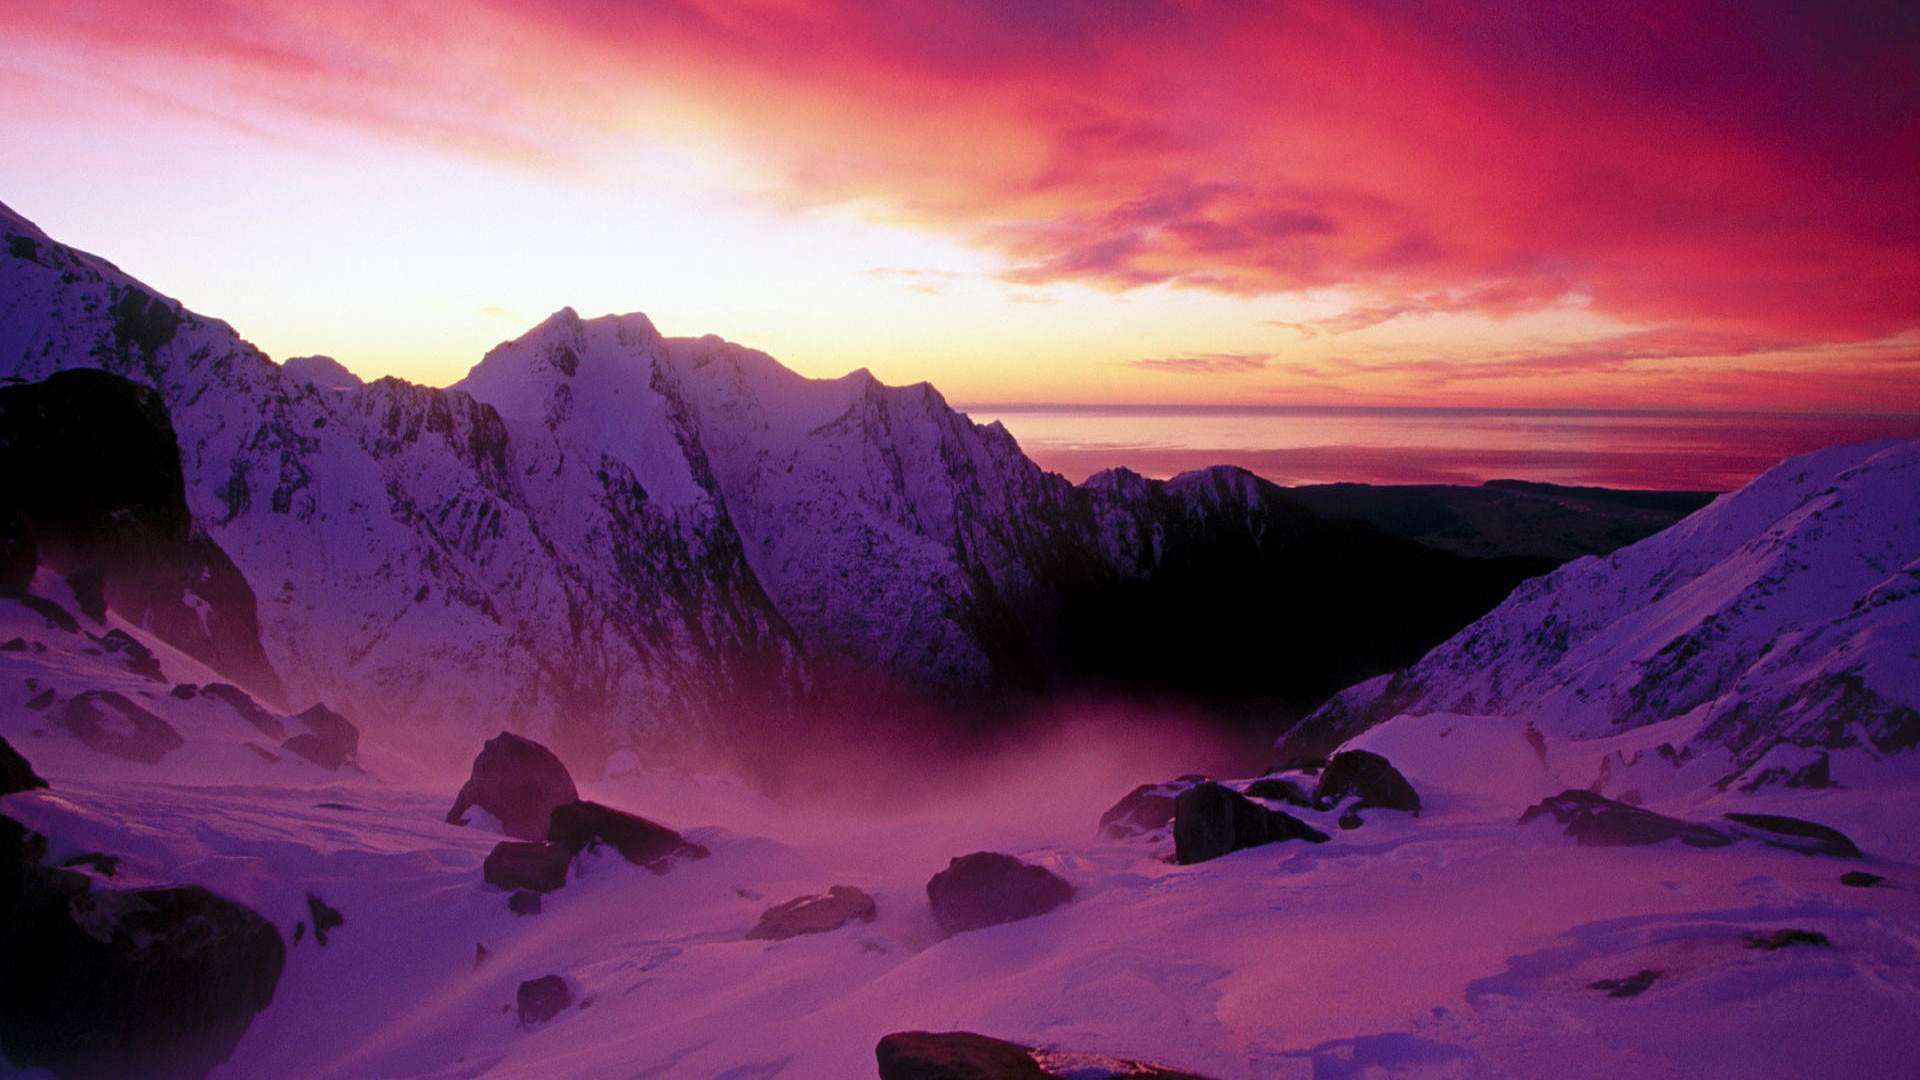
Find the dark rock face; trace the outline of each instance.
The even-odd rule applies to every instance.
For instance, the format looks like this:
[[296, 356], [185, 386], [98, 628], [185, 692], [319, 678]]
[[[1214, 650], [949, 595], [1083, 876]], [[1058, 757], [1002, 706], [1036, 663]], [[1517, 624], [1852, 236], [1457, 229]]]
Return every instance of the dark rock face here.
[[1725, 813], [1727, 820], [1767, 834], [1759, 837], [1769, 845], [1803, 853], [1843, 858], [1862, 858], [1863, 854], [1854, 842], [1838, 830], [1817, 823], [1782, 815], [1742, 813]]
[[1876, 886], [1886, 881], [1885, 876], [1862, 871], [1850, 871], [1841, 875], [1840, 882], [1843, 886], [1867, 888]]
[[1284, 802], [1305, 808], [1314, 808], [1313, 796], [1301, 784], [1288, 779], [1269, 776], [1254, 781], [1242, 790], [1246, 796]]
[[1405, 777], [1383, 756], [1365, 750], [1348, 750], [1335, 754], [1321, 774], [1313, 793], [1314, 804], [1321, 809], [1329, 809], [1350, 795], [1357, 795], [1359, 800], [1349, 809], [1354, 810], [1376, 807], [1417, 813], [1420, 809], [1419, 797]]
[[315, 704], [297, 717], [309, 729], [282, 742], [282, 748], [330, 770], [337, 770], [357, 755], [358, 729], [344, 717], [321, 704]]
[[520, 1023], [524, 1025], [549, 1021], [572, 1004], [572, 994], [564, 979], [555, 973], [539, 978], [522, 982], [517, 990], [517, 1004]]
[[1627, 998], [1637, 996], [1649, 989], [1664, 973], [1661, 969], [1644, 969], [1630, 976], [1619, 979], [1606, 979], [1598, 980], [1588, 985], [1588, 989], [1605, 990], [1609, 998]]
[[613, 847], [628, 861], [657, 872], [664, 872], [673, 857], [706, 858], [710, 853], [703, 846], [687, 842], [678, 832], [644, 818], [586, 800], [575, 800], [552, 808], [547, 839], [575, 855], [603, 841]]
[[871, 896], [856, 888], [836, 885], [824, 896], [803, 896], [769, 909], [746, 935], [747, 940], [784, 940], [801, 935], [830, 932], [856, 919], [870, 923], [877, 917], [877, 905]]
[[212, 683], [201, 688], [199, 693], [225, 703], [259, 732], [278, 741], [285, 739], [285, 729], [280, 719], [269, 712], [244, 691], [228, 683]]
[[930, 878], [926, 889], [935, 919], [948, 935], [1041, 915], [1073, 899], [1073, 886], [1049, 871], [1001, 853], [980, 852], [951, 859], [949, 867]]
[[312, 919], [316, 941], [321, 947], [327, 944], [329, 932], [344, 925], [345, 921], [343, 914], [329, 905], [317, 895], [309, 894], [307, 898], [309, 910]]
[[463, 824], [467, 808], [477, 806], [500, 820], [507, 835], [527, 841], [547, 840], [554, 807], [578, 801], [578, 792], [566, 768], [550, 750], [536, 742], [506, 731], [485, 743], [446, 820], [452, 824]]
[[116, 628], [108, 631], [98, 639], [100, 645], [108, 653], [122, 656], [129, 672], [154, 681], [165, 681], [160, 663], [152, 651], [121, 629]]
[[1732, 837], [1711, 827], [1687, 822], [1613, 800], [1587, 791], [1571, 789], [1529, 808], [1521, 817], [1520, 824], [1526, 824], [1544, 815], [1552, 815], [1578, 843], [1584, 846], [1618, 846], [1652, 844], [1675, 838], [1693, 847], [1721, 847], [1732, 843]]
[[49, 786], [47, 782], [36, 774], [27, 760], [10, 746], [4, 738], [0, 738], [0, 796]]
[[1816, 947], [1831, 947], [1831, 941], [1822, 932], [1791, 928], [1783, 928], [1770, 933], [1755, 932], [1745, 936], [1746, 948], [1767, 951], [1775, 951], [1795, 945], [1804, 945]]
[[109, 607], [184, 652], [279, 699], [282, 683], [259, 643], [257, 601], [248, 583], [226, 554], [194, 522], [188, 508], [176, 434], [160, 393], [99, 370], [56, 371], [40, 383], [0, 388], [0, 428], [10, 435], [0, 446], [0, 473], [14, 480], [0, 496], [0, 521], [18, 520], [38, 565], [66, 572], [87, 614], [99, 621]]
[[1173, 822], [1174, 800], [1182, 792], [1206, 778], [1197, 776], [1187, 776], [1167, 783], [1141, 785], [1125, 796], [1101, 816], [1098, 828], [1102, 834], [1119, 840], [1156, 832]]
[[1198, 784], [1179, 795], [1175, 803], [1174, 830], [1176, 862], [1188, 865], [1216, 858], [1237, 850], [1298, 838], [1319, 844], [1330, 837], [1289, 814], [1267, 808], [1222, 785], [1210, 782]]
[[541, 913], [543, 909], [542, 893], [524, 889], [514, 892], [509, 898], [509, 910], [515, 915], [536, 915]]
[[70, 700], [62, 720], [70, 733], [86, 746], [99, 752], [131, 761], [153, 764], [184, 744], [184, 740], [170, 724], [119, 693], [108, 691], [87, 691]]
[[49, 1068], [64, 1080], [131, 1077], [199, 1078], [231, 1055], [254, 1016], [271, 1002], [284, 966], [285, 946], [276, 928], [251, 910], [197, 887], [93, 891], [88, 876], [71, 871], [32, 868], [0, 935], [0, 1049], [14, 1065]]
[[[887, 1035], [880, 1040], [875, 1049], [880, 1080], [1055, 1080], [1063, 1076], [1091, 1076], [1082, 1058], [1070, 1054], [1065, 1061], [1053, 1062], [1054, 1053], [969, 1032], [904, 1032]], [[1143, 1062], [1101, 1058], [1100, 1063], [1109, 1077], [1145, 1080], [1206, 1080], [1197, 1075]], [[1072, 1067], [1072, 1072], [1056, 1071], [1056, 1066]]]
[[565, 847], [552, 844], [511, 841], [502, 841], [494, 847], [483, 863], [483, 877], [486, 883], [502, 889], [551, 892], [564, 886], [571, 856]]

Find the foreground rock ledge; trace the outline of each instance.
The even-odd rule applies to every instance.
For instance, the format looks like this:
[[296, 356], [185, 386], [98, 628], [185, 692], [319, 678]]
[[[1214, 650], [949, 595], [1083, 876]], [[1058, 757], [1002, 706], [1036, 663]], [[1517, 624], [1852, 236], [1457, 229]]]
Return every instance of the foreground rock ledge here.
[[875, 1047], [880, 1080], [1037, 1080], [1127, 1078], [1131, 1080], [1208, 1080], [1202, 1076], [1153, 1064], [1089, 1054], [1041, 1050], [969, 1032], [960, 1031], [943, 1033], [903, 1032], [884, 1036]]
[[473, 762], [470, 777], [462, 787], [445, 820], [450, 824], [464, 825], [467, 809], [477, 807], [499, 819], [506, 834], [522, 841], [543, 841], [548, 838], [551, 814], [556, 807], [576, 801], [579, 795], [570, 774], [555, 754], [541, 744], [507, 731], [486, 742]]

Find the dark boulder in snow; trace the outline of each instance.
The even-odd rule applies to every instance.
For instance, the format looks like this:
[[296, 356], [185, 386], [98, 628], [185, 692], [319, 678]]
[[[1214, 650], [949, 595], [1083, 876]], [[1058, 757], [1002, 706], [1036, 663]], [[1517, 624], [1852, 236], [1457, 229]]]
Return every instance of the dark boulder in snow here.
[[308, 730], [293, 736], [282, 743], [282, 748], [330, 770], [337, 770], [356, 756], [359, 736], [357, 728], [343, 716], [321, 704], [317, 703], [299, 715], [299, 719]]
[[1349, 808], [1355, 810], [1376, 807], [1417, 813], [1420, 809], [1419, 797], [1410, 783], [1384, 756], [1364, 750], [1347, 750], [1335, 754], [1320, 775], [1313, 794], [1313, 801], [1317, 808], [1328, 810], [1350, 795], [1358, 795], [1358, 801]]
[[1180, 794], [1175, 803], [1174, 832], [1176, 861], [1184, 865], [1210, 860], [1237, 850], [1293, 839], [1324, 843], [1330, 837], [1289, 814], [1267, 808], [1218, 783], [1201, 783]]
[[223, 702], [260, 733], [279, 741], [285, 738], [285, 730], [281, 721], [258, 703], [254, 698], [236, 686], [225, 683], [213, 683], [200, 688], [200, 694]]
[[127, 669], [132, 673], [154, 681], [165, 681], [159, 660], [149, 649], [123, 630], [116, 628], [108, 631], [97, 639], [101, 647], [108, 653], [122, 656]]
[[784, 940], [801, 935], [830, 932], [856, 919], [871, 923], [877, 916], [877, 906], [872, 897], [857, 888], [836, 885], [831, 887], [827, 895], [803, 896], [776, 906], [766, 911], [745, 937], [749, 940]]
[[925, 886], [933, 913], [943, 932], [949, 935], [1041, 915], [1073, 899], [1074, 886], [1047, 870], [1002, 853], [980, 852], [951, 859], [948, 868], [934, 875]]
[[329, 932], [341, 927], [345, 924], [344, 914], [327, 904], [321, 897], [310, 893], [307, 898], [308, 905], [313, 924], [316, 942], [321, 946], [327, 945]]
[[1886, 881], [1885, 876], [1862, 871], [1850, 871], [1841, 875], [1840, 882], [1843, 886], [1853, 887], [1868, 888], [1876, 886]]
[[1063, 1077], [1144, 1080], [1206, 1080], [1198, 1075], [1156, 1065], [1101, 1055], [1037, 1049], [965, 1031], [932, 1033], [916, 1031], [890, 1034], [881, 1038], [875, 1050], [880, 1080], [1058, 1080]]
[[47, 782], [35, 773], [27, 759], [14, 750], [4, 738], [0, 738], [0, 796], [49, 786]]
[[1253, 781], [1242, 790], [1244, 794], [1251, 797], [1284, 802], [1305, 808], [1315, 808], [1312, 795], [1299, 782], [1279, 777], [1269, 776]]
[[1547, 814], [1566, 827], [1565, 832], [1583, 846], [1619, 846], [1652, 844], [1675, 838], [1693, 847], [1721, 847], [1732, 843], [1732, 837], [1711, 827], [1688, 822], [1613, 800], [1585, 790], [1572, 789], [1546, 799], [1525, 811], [1519, 822], [1523, 825]]
[[1830, 948], [1832, 943], [1824, 933], [1796, 928], [1781, 928], [1770, 933], [1757, 931], [1746, 935], [1744, 939], [1747, 948], [1772, 952], [1795, 945]]
[[675, 857], [704, 858], [710, 853], [704, 846], [687, 842], [678, 832], [645, 818], [589, 801], [575, 800], [552, 808], [546, 838], [575, 855], [602, 842], [614, 847], [627, 861], [660, 873], [667, 869], [669, 860]]
[[83, 744], [96, 751], [126, 760], [149, 764], [157, 763], [169, 753], [184, 745], [184, 740], [172, 726], [156, 715], [117, 692], [96, 690], [82, 693], [69, 701], [62, 720], [68, 731]]
[[564, 978], [554, 973], [540, 978], [524, 981], [519, 985], [517, 993], [517, 1004], [519, 1020], [522, 1025], [547, 1022], [572, 1004], [572, 994]]
[[1617, 979], [1602, 979], [1588, 984], [1588, 989], [1605, 990], [1609, 998], [1628, 998], [1637, 996], [1645, 992], [1665, 973], [1661, 969], [1643, 969], [1635, 974]]
[[1203, 776], [1189, 775], [1166, 783], [1141, 785], [1122, 798], [1101, 816], [1098, 828], [1102, 834], [1119, 840], [1144, 835], [1164, 828], [1173, 821], [1175, 798], [1194, 784], [1206, 780]]
[[564, 886], [571, 855], [562, 845], [513, 841], [502, 841], [493, 848], [483, 862], [483, 878], [487, 884], [510, 890], [526, 889], [544, 893], [556, 890]]
[[14, 1066], [47, 1068], [65, 1080], [130, 1077], [199, 1078], [230, 1056], [255, 1015], [271, 1002], [285, 963], [285, 946], [275, 926], [249, 909], [198, 887], [93, 891], [87, 874], [32, 867], [0, 933], [0, 1050]]
[[1843, 833], [1828, 826], [1784, 815], [1728, 812], [1724, 816], [1729, 820], [1765, 834], [1757, 837], [1769, 845], [1803, 853], [1844, 858], [1862, 858], [1863, 854], [1854, 842]]
[[507, 731], [486, 742], [474, 761], [469, 780], [463, 785], [446, 819], [451, 824], [464, 824], [467, 808], [477, 807], [499, 819], [506, 834], [522, 840], [541, 841], [548, 839], [553, 808], [578, 800], [578, 792], [567, 770], [555, 754], [539, 743]]

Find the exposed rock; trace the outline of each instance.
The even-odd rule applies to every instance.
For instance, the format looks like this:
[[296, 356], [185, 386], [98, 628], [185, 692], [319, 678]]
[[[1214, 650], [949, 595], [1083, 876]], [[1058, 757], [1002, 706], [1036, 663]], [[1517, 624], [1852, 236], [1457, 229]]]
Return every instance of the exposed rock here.
[[225, 703], [259, 732], [280, 741], [286, 737], [282, 722], [264, 708], [248, 694], [236, 686], [225, 683], [212, 683], [201, 688], [200, 693]]
[[1588, 989], [1607, 990], [1609, 998], [1625, 998], [1637, 996], [1651, 987], [1665, 973], [1658, 969], [1644, 969], [1631, 976], [1620, 979], [1604, 979], [1588, 984]]
[[1724, 815], [1728, 820], [1768, 834], [1758, 837], [1769, 845], [1802, 853], [1845, 858], [1862, 858], [1863, 854], [1854, 842], [1838, 830], [1806, 820], [1780, 815], [1729, 812]]
[[1028, 864], [1003, 853], [979, 852], [951, 859], [948, 868], [934, 875], [925, 886], [933, 913], [943, 932], [949, 935], [1041, 915], [1074, 898], [1074, 886], [1044, 868]]
[[1152, 1064], [1099, 1055], [1037, 1049], [965, 1031], [946, 1032], [900, 1032], [882, 1037], [875, 1050], [880, 1080], [1058, 1080], [1065, 1077], [1081, 1080], [1123, 1080], [1206, 1080], [1201, 1076]]
[[1313, 794], [1313, 802], [1319, 809], [1329, 809], [1350, 795], [1358, 795], [1358, 801], [1349, 808], [1355, 810], [1376, 807], [1417, 813], [1420, 809], [1419, 797], [1409, 782], [1384, 756], [1364, 750], [1347, 750], [1335, 754], [1321, 774]]
[[783, 940], [802, 935], [833, 931], [855, 919], [871, 923], [877, 916], [877, 906], [872, 897], [857, 888], [834, 885], [825, 896], [816, 895], [799, 897], [769, 909], [746, 935], [749, 940]]
[[61, 866], [65, 868], [75, 868], [86, 867], [110, 879], [117, 875], [121, 857], [95, 852], [74, 855], [62, 861]]
[[15, 1066], [48, 1068], [65, 1080], [130, 1077], [199, 1078], [231, 1055], [255, 1015], [270, 1003], [284, 966], [285, 946], [277, 930], [257, 913], [198, 887], [92, 891], [86, 874], [44, 869], [32, 871], [0, 938], [0, 1050]]
[[1874, 887], [1886, 881], [1885, 876], [1863, 871], [1850, 871], [1841, 875], [1840, 881], [1842, 885], [1850, 887]]
[[80, 633], [80, 625], [77, 619], [63, 607], [56, 602], [34, 595], [29, 594], [18, 597], [20, 602], [42, 616], [48, 627], [71, 633]]
[[1242, 790], [1244, 794], [1251, 797], [1284, 802], [1305, 808], [1315, 808], [1312, 796], [1301, 784], [1292, 780], [1273, 776], [1269, 776], [1253, 781]]
[[555, 973], [540, 978], [524, 981], [518, 986], [517, 1001], [519, 1020], [522, 1025], [547, 1022], [572, 1004], [572, 994], [564, 979]]
[[323, 946], [327, 944], [329, 931], [343, 926], [345, 921], [342, 913], [330, 906], [316, 895], [309, 893], [307, 899], [309, 910], [312, 918], [315, 938], [318, 945]]
[[1609, 799], [1591, 792], [1570, 789], [1531, 807], [1523, 813], [1519, 824], [1526, 824], [1548, 813], [1566, 827], [1565, 832], [1583, 846], [1615, 846], [1652, 844], [1675, 838], [1693, 847], [1721, 847], [1732, 843], [1732, 837], [1711, 827], [1687, 822]]
[[0, 736], [0, 795], [48, 787], [48, 783], [34, 772], [29, 762], [13, 748], [4, 738]]
[[0, 652], [25, 652], [29, 647], [28, 643], [24, 637], [17, 636], [0, 644]]
[[1174, 822], [1175, 858], [1183, 866], [1212, 859], [1240, 849], [1299, 838], [1315, 843], [1327, 841], [1330, 837], [1291, 815], [1266, 808], [1215, 782], [1200, 783], [1177, 796]]
[[180, 683], [171, 688], [168, 695], [179, 700], [193, 700], [198, 694], [198, 687], [191, 683]]
[[49, 687], [37, 694], [26, 702], [26, 707], [38, 711], [49, 707], [57, 701], [57, 695], [54, 689]]
[[309, 729], [282, 742], [282, 748], [330, 770], [336, 770], [357, 756], [358, 729], [344, 717], [321, 704], [315, 704], [297, 717]]
[[543, 909], [542, 893], [527, 889], [515, 891], [509, 898], [509, 910], [516, 915], [536, 915], [541, 913]]
[[476, 806], [499, 819], [506, 834], [526, 841], [543, 841], [549, 837], [551, 816], [555, 807], [578, 800], [578, 792], [567, 770], [556, 755], [541, 744], [507, 731], [486, 742], [474, 761], [469, 779], [462, 787], [446, 819], [451, 824], [465, 824], [466, 809]]
[[96, 690], [82, 693], [69, 701], [62, 720], [68, 731], [83, 744], [99, 752], [131, 761], [154, 764], [184, 744], [184, 740], [170, 724], [117, 692]]
[[1361, 827], [1364, 823], [1364, 819], [1357, 814], [1349, 812], [1340, 816], [1337, 820], [1338, 827], [1343, 830], [1350, 831]]
[[1768, 951], [1775, 951], [1798, 944], [1820, 947], [1831, 947], [1831, 942], [1823, 933], [1793, 928], [1783, 928], [1770, 933], [1756, 932], [1745, 935], [1746, 948]]
[[152, 651], [121, 629], [116, 628], [108, 631], [97, 640], [108, 653], [124, 656], [127, 668], [132, 673], [154, 681], [164, 681], [160, 663]]
[[543, 893], [556, 890], [564, 886], [571, 855], [565, 847], [555, 844], [508, 841], [502, 841], [495, 846], [483, 862], [483, 877], [486, 883], [504, 889], [528, 889]]
[[1098, 828], [1105, 835], [1118, 839], [1125, 839], [1155, 832], [1168, 826], [1173, 820], [1175, 798], [1183, 791], [1206, 778], [1190, 774], [1170, 782], [1141, 785], [1122, 798], [1101, 816]]
[[586, 800], [575, 800], [555, 807], [551, 811], [547, 838], [575, 855], [602, 842], [612, 845], [628, 862], [664, 873], [673, 857], [705, 858], [710, 854], [704, 846], [687, 842], [677, 831], [641, 817]]

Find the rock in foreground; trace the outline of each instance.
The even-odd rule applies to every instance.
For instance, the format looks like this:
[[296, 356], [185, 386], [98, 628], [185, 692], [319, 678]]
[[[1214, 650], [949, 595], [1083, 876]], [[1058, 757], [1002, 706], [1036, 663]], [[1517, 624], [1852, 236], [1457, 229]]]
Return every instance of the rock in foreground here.
[[117, 692], [96, 690], [82, 693], [68, 703], [63, 720], [68, 731], [83, 744], [98, 752], [138, 763], [156, 764], [168, 754], [186, 744], [173, 725]]
[[1335, 754], [1320, 776], [1312, 796], [1316, 808], [1329, 809], [1352, 794], [1359, 799], [1348, 808], [1353, 811], [1375, 807], [1418, 813], [1421, 807], [1417, 792], [1401, 773], [1383, 756], [1366, 750], [1347, 750]]
[[553, 808], [550, 817], [548, 839], [575, 855], [602, 842], [612, 846], [628, 861], [658, 873], [664, 873], [674, 857], [705, 858], [711, 853], [705, 847], [687, 841], [677, 831], [642, 817], [586, 800], [576, 800]]
[[947, 869], [932, 876], [926, 888], [933, 913], [944, 933], [950, 935], [1040, 915], [1073, 899], [1073, 886], [1048, 870], [1000, 853], [980, 852], [952, 859]]
[[0, 796], [49, 786], [47, 782], [35, 773], [26, 758], [18, 753], [4, 738], [0, 738]]
[[1725, 818], [1738, 824], [1760, 832], [1755, 834], [1768, 845], [1803, 853], [1853, 859], [1863, 858], [1863, 854], [1856, 844], [1843, 833], [1828, 826], [1784, 815], [1745, 813], [1725, 813]]
[[1237, 850], [1286, 840], [1301, 839], [1316, 843], [1327, 841], [1330, 837], [1291, 815], [1266, 808], [1221, 785], [1211, 782], [1199, 784], [1180, 794], [1175, 803], [1174, 832], [1176, 861], [1184, 865], [1210, 860]]
[[1519, 822], [1523, 825], [1549, 813], [1565, 827], [1565, 832], [1583, 846], [1622, 846], [1652, 844], [1675, 838], [1693, 847], [1721, 847], [1732, 843], [1732, 837], [1711, 827], [1692, 823], [1606, 798], [1584, 790], [1571, 789], [1546, 799], [1525, 811]]
[[543, 841], [548, 838], [551, 815], [555, 807], [578, 800], [578, 792], [567, 770], [554, 753], [538, 743], [507, 731], [486, 742], [474, 761], [469, 780], [463, 785], [446, 819], [450, 824], [465, 824], [465, 813], [471, 807], [478, 807], [500, 820], [505, 834], [526, 841]]
[[572, 855], [561, 845], [510, 841], [501, 841], [488, 855], [483, 864], [483, 878], [488, 885], [510, 890], [530, 890], [541, 893], [554, 891], [564, 886]]
[[1096, 1055], [1040, 1050], [970, 1032], [904, 1032], [887, 1035], [880, 1040], [875, 1050], [880, 1080], [1034, 1080], [1132, 1078], [1139, 1080], [1206, 1080], [1200, 1076], [1151, 1064]]
[[877, 916], [877, 907], [872, 897], [857, 888], [834, 885], [825, 896], [803, 896], [769, 909], [746, 935], [749, 940], [782, 940], [806, 934], [830, 932], [856, 919], [871, 923]]

